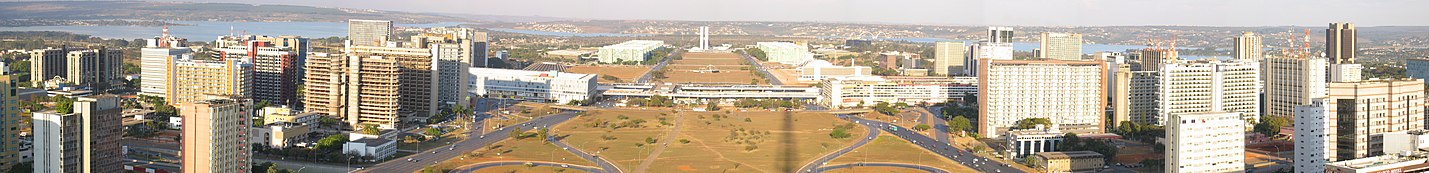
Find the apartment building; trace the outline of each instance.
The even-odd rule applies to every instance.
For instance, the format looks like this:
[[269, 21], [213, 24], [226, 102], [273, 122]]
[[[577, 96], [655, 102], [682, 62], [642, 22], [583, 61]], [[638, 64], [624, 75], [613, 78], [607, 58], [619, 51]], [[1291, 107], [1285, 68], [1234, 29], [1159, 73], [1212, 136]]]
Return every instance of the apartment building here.
[[33, 113], [33, 125], [34, 141], [33, 146], [34, 172], [39, 173], [103, 172], [121, 172], [123, 168], [120, 141], [122, 137], [122, 119], [119, 97], [112, 95], [98, 95], [100, 96], [80, 97], [74, 102], [68, 112], [56, 112], [65, 110], [55, 110]]
[[1269, 116], [1286, 117], [1291, 117], [1296, 106], [1309, 105], [1312, 99], [1327, 96], [1327, 70], [1328, 64], [1327, 59], [1320, 57], [1298, 56], [1272, 56], [1263, 60], [1263, 72], [1265, 87], [1265, 114]]
[[880, 102], [892, 104], [897, 103], [906, 103], [912, 105], [942, 103], [952, 101], [960, 101], [962, 97], [977, 93], [976, 80], [969, 77], [952, 78], [940, 77], [912, 77], [890, 76], [851, 76], [828, 78], [821, 83], [819, 97], [815, 100], [819, 105], [834, 109], [868, 106], [872, 106]]
[[250, 138], [254, 138], [249, 134], [251, 111], [251, 101], [246, 99], [238, 99], [221, 96], [211, 96], [208, 100], [180, 103], [177, 107], [179, 116], [183, 117], [182, 137], [180, 156], [182, 156], [182, 169], [186, 172], [249, 172], [252, 165]]
[[121, 78], [122, 74], [119, 67], [123, 55], [119, 50], [102, 48], [91, 49], [69, 48], [50, 48], [30, 51], [31, 58], [30, 81], [37, 87], [43, 86], [46, 81], [57, 78], [62, 78], [64, 82], [77, 85], [88, 86], [103, 90]]
[[1163, 121], [1167, 117], [1185, 113], [1218, 112], [1239, 113], [1245, 119], [1257, 123], [1260, 113], [1260, 83], [1259, 66], [1256, 61], [1240, 60], [1232, 60], [1222, 61], [1211, 59], [1169, 63], [1165, 63], [1160, 70], [1161, 77], [1158, 103], [1159, 121]]
[[1220, 173], [1243, 172], [1245, 168], [1245, 146], [1244, 139], [1245, 124], [1241, 113], [1221, 112], [1198, 112], [1194, 113], [1173, 114], [1166, 122], [1165, 171], [1171, 173]]
[[212, 60], [180, 59], [173, 62], [170, 71], [167, 90], [165, 98], [169, 104], [174, 104], [207, 100], [213, 95], [225, 95], [239, 97], [249, 97], [253, 95], [254, 89], [254, 67], [252, 63], [242, 59]]
[[165, 28], [162, 36], [151, 39], [147, 39], [147, 46], [141, 49], [141, 56], [139, 65], [141, 69], [140, 79], [140, 95], [163, 97], [167, 96], [170, 70], [175, 60], [185, 57], [191, 56], [194, 50], [185, 45], [186, 39], [171, 37], [167, 34], [167, 28]]
[[[293, 106], [297, 105], [297, 90], [293, 90], [302, 82], [302, 60], [306, 59], [306, 51], [307, 39], [294, 36], [276, 37], [256, 36], [232, 37], [224, 36], [215, 41], [215, 45], [221, 46], [214, 49], [215, 57], [222, 57], [219, 59], [237, 59], [252, 62], [254, 68], [253, 75], [253, 87], [252, 98], [258, 102], [268, 102], [272, 105], [282, 105]], [[235, 41], [242, 44], [234, 44]]]
[[1045, 32], [1041, 34], [1040, 48], [1038, 51], [1038, 57], [1045, 59], [1068, 60], [1082, 60], [1082, 35], [1073, 33], [1061, 33]]
[[999, 137], [1020, 120], [1031, 118], [1046, 118], [1051, 120], [1064, 131], [1085, 134], [1105, 132], [1105, 122], [1108, 93], [1108, 65], [1100, 60], [1088, 61], [1041, 60], [1005, 60], [983, 59], [978, 66], [978, 93], [979, 120], [976, 125], [979, 133], [987, 137]]
[[1411, 130], [1424, 129], [1425, 120], [1424, 109], [1424, 79], [1381, 79], [1379, 80], [1366, 80], [1355, 82], [1334, 82], [1329, 84], [1329, 97], [1327, 105], [1333, 105], [1327, 114], [1329, 125], [1326, 136], [1335, 136], [1327, 142], [1334, 145], [1329, 160], [1346, 160], [1388, 154], [1383, 152], [1383, 134]]

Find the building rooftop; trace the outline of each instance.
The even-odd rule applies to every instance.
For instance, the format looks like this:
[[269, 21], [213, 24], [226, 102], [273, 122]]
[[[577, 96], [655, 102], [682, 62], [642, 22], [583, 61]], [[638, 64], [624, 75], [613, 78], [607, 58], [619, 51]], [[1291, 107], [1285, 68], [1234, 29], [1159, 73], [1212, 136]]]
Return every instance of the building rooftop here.
[[807, 47], [800, 45], [788, 42], [758, 42], [756, 45], [769, 47], [775, 49], [807, 49]]
[[663, 45], [664, 43], [663, 41], [653, 40], [632, 40], [621, 43], [602, 47], [602, 49], [643, 49], [653, 47], [658, 47]]
[[1415, 170], [1421, 170], [1429, 166], [1429, 163], [1426, 163], [1426, 153], [1420, 152], [1405, 155], [1395, 154], [1390, 154], [1364, 158], [1349, 160], [1345, 160], [1329, 163], [1325, 166], [1340, 169], [1357, 169], [1382, 170], [1398, 168], [1416, 168], [1414, 169], [1404, 169], [1405, 172], [1412, 172]]
[[1089, 151], [1067, 151], [1065, 152], [1039, 152], [1035, 154], [1044, 158], [1051, 159], [1066, 159], [1087, 158], [1103, 158], [1103, 155], [1095, 152]]
[[594, 74], [567, 73], [565, 72], [541, 71], [519, 70], [508, 69], [486, 68], [474, 67], [469, 69], [470, 74], [480, 74], [503, 75], [511, 75], [534, 76], [547, 77], [561, 79], [570, 79], [577, 80], [587, 78], [595, 78]]
[[359, 139], [351, 141], [351, 142], [358, 143], [362, 143], [371, 145], [374, 144], [384, 144], [392, 141], [390, 140], [378, 138], [362, 138], [364, 139]]

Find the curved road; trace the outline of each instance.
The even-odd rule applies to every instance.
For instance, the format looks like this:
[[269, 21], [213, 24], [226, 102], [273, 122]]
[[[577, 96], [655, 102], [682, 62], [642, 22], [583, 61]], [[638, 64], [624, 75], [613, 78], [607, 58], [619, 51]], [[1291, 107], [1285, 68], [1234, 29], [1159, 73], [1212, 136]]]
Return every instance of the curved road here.
[[944, 170], [937, 168], [924, 165], [897, 163], [895, 163], [868, 162], [870, 163], [856, 163], [836, 165], [831, 166], [821, 167], [815, 170], [817, 172], [821, 172], [836, 169], [851, 168], [856, 166], [867, 167], [896, 167], [914, 169], [925, 171], [932, 173], [949, 173], [949, 171]]
[[[868, 130], [866, 135], [853, 144], [832, 153], [827, 154], [824, 156], [806, 164], [800, 168], [799, 168], [797, 172], [823, 172], [818, 167], [823, 165], [835, 158], [843, 155], [869, 142], [879, 134], [879, 130], [876, 128], [867, 124], [857, 123], [857, 124], [865, 126]], [[846, 115], [838, 115], [842, 118], [846, 118]]]
[[566, 151], [597, 164], [603, 171], [599, 172], [612, 173], [619, 173], [624, 172], [607, 160], [602, 157], [595, 155], [582, 151], [577, 148], [571, 147], [567, 144], [560, 140], [557, 140], [552, 138], [547, 140]]
[[523, 161], [496, 161], [492, 162], [485, 162], [459, 167], [450, 172], [457, 173], [470, 173], [481, 169], [498, 166], [519, 165], [523, 165], [527, 163], [530, 163], [536, 166], [546, 166], [560, 168], [565, 165], [567, 169], [572, 169], [590, 172], [600, 172], [599, 168], [582, 165], [578, 165], [565, 163], [543, 162], [539, 162], [533, 161], [529, 162]]
[[[464, 153], [468, 153], [501, 140], [508, 138], [509, 132], [517, 127], [523, 129], [528, 129], [536, 127], [546, 127], [558, 124], [566, 121], [576, 116], [576, 112], [563, 112], [546, 116], [538, 117], [521, 124], [510, 126], [491, 132], [483, 134], [474, 131], [470, 133], [467, 139], [446, 147], [442, 147], [430, 148], [415, 154], [400, 158], [396, 158], [386, 162], [377, 164], [365, 170], [359, 172], [387, 173], [398, 172], [413, 172], [421, 170], [424, 166], [433, 165], [442, 161], [457, 157]], [[416, 161], [408, 161], [409, 158]]]
[[[1022, 173], [1025, 172], [997, 162], [991, 161], [984, 157], [978, 156], [967, 150], [960, 150], [944, 142], [936, 142], [936, 140], [927, 136], [911, 131], [907, 128], [883, 122], [865, 120], [855, 116], [839, 115], [869, 126], [877, 127], [882, 130], [901, 138], [912, 142], [916, 145], [941, 156], [957, 162], [978, 171], [987, 172], [997, 172]], [[895, 126], [899, 130], [892, 130]]]

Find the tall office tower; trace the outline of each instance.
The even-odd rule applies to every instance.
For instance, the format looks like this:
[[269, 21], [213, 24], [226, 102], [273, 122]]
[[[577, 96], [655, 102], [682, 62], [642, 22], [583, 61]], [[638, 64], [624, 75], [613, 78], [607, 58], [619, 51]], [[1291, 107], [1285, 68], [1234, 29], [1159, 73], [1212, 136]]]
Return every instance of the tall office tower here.
[[396, 41], [393, 34], [395, 32], [392, 21], [374, 20], [348, 19], [348, 39], [353, 45], [368, 46], [380, 46], [390, 41]]
[[89, 86], [97, 90], [104, 90], [121, 78], [123, 73], [119, 72], [123, 53], [118, 50], [101, 48], [89, 50], [69, 52], [67, 56], [67, 75], [66, 79], [72, 84]]
[[141, 49], [140, 68], [141, 68], [140, 81], [140, 95], [163, 97], [167, 95], [168, 88], [167, 87], [169, 74], [174, 60], [184, 56], [192, 55], [193, 51], [191, 48], [185, 46], [186, 39], [178, 38], [169, 36], [167, 28], [164, 28], [164, 34], [159, 37], [147, 40], [147, 46]]
[[1011, 127], [1015, 126], [1017, 121], [1030, 118], [1046, 118], [1050, 120], [1063, 131], [1084, 134], [1105, 132], [1105, 110], [1107, 103], [1107, 64], [1101, 61], [1074, 61], [1052, 60], [1033, 61], [1025, 60], [998, 60], [984, 59], [979, 61], [978, 113], [980, 118], [977, 125], [979, 133], [991, 138], [1001, 136]]
[[251, 115], [251, 101], [244, 99], [220, 98], [212, 95], [209, 99], [201, 101], [182, 103], [177, 107], [179, 116], [183, 117], [182, 140], [181, 144], [182, 168], [185, 172], [249, 172], [252, 162], [248, 131]]
[[395, 57], [350, 55], [346, 61], [348, 63], [345, 74], [346, 82], [344, 97], [343, 116], [352, 127], [361, 127], [366, 124], [376, 125], [384, 129], [396, 129], [399, 122], [407, 113], [401, 110], [409, 105], [403, 104], [404, 93], [400, 90], [406, 86], [402, 86], [407, 79], [403, 78], [402, 63]]
[[988, 42], [993, 43], [1012, 43], [1014, 35], [1014, 29], [1010, 27], [989, 27], [987, 33], [988, 38]]
[[[435, 56], [432, 49], [402, 47], [398, 45], [386, 47], [348, 45], [345, 49], [345, 53], [349, 56], [346, 75], [350, 78], [347, 82], [351, 85], [356, 85], [352, 77], [362, 77], [361, 71], [367, 71], [368, 66], [358, 66], [368, 61], [395, 61], [400, 74], [395, 81], [399, 82], [399, 107], [396, 113], [398, 117], [389, 118], [393, 120], [405, 118], [431, 117], [437, 113], [439, 98], [443, 97], [462, 98], [465, 92], [447, 93], [438, 93], [440, 84], [456, 83], [461, 81], [439, 81], [442, 61], [436, 56], [443, 56], [439, 51]], [[372, 68], [388, 68], [385, 66], [372, 66]], [[355, 104], [349, 100], [348, 105]], [[347, 90], [355, 90], [352, 86]], [[347, 97], [354, 97], [350, 93]], [[355, 115], [346, 115], [350, 118]]]
[[1234, 38], [1234, 52], [1235, 58], [1240, 59], [1246, 59], [1250, 60], [1257, 61], [1261, 60], [1263, 56], [1263, 49], [1262, 38], [1256, 35], [1252, 32], [1243, 32], [1242, 35]]
[[[252, 86], [253, 84], [252, 98], [258, 102], [267, 102], [272, 105], [296, 106], [297, 102], [296, 89], [302, 79], [300, 62], [306, 58], [302, 45], [307, 45], [307, 39], [299, 37], [283, 38], [275, 38], [263, 36], [246, 36], [241, 38], [235, 37], [221, 37], [217, 42], [241, 42], [241, 44], [213, 48], [220, 58], [250, 61], [254, 67]], [[290, 40], [291, 41], [274, 43], [274, 41]], [[279, 46], [280, 44], [289, 46]]]
[[1153, 124], [1160, 125], [1162, 116], [1160, 116], [1158, 107], [1160, 102], [1161, 76], [1159, 71], [1132, 71], [1131, 76], [1129, 96], [1129, 101], [1128, 114], [1130, 121], [1145, 124]]
[[981, 59], [1002, 60], [1012, 60], [1013, 58], [1014, 48], [1012, 43], [997, 43], [984, 41], [973, 45], [969, 49], [971, 52], [964, 63], [966, 65], [965, 72], [970, 76], [977, 76], [980, 68], [977, 66], [982, 63], [978, 63]]
[[469, 106], [465, 94], [452, 94], [456, 93], [465, 93], [467, 89], [466, 69], [471, 68], [480, 54], [474, 38], [478, 35], [474, 29], [466, 28], [432, 28], [420, 35], [411, 37], [415, 47], [430, 49], [438, 61], [436, 65], [437, 77], [437, 95], [438, 103], [449, 106], [456, 105]]
[[1357, 31], [1352, 23], [1331, 23], [1326, 31], [1325, 57], [1332, 60], [1331, 63], [1336, 64], [1351, 64], [1355, 63], [1356, 55], [1357, 51], [1356, 40]]
[[1244, 162], [1245, 158], [1244, 154], [1245, 148], [1244, 138], [1245, 124], [1240, 113], [1216, 112], [1200, 112], [1196, 113], [1175, 114], [1168, 119], [1166, 127], [1165, 166], [1165, 171], [1169, 173], [1218, 173], [1243, 172], [1245, 168]]
[[1173, 63], [1177, 61], [1179, 57], [1178, 52], [1173, 49], [1165, 49], [1157, 47], [1152, 48], [1147, 48], [1142, 50], [1139, 57], [1140, 65], [1141, 69], [1133, 69], [1139, 71], [1159, 71], [1162, 65], [1161, 64], [1169, 63]]
[[309, 55], [304, 65], [305, 72], [303, 93], [301, 101], [306, 112], [315, 112], [320, 115], [341, 118], [343, 117], [344, 86], [346, 57], [342, 55], [332, 55], [325, 53], [314, 53]]
[[1110, 80], [1109, 87], [1108, 87], [1111, 93], [1110, 100], [1113, 111], [1110, 123], [1111, 128], [1115, 128], [1120, 127], [1121, 122], [1126, 121], [1130, 121], [1130, 113], [1131, 99], [1130, 95], [1132, 78], [1132, 72], [1129, 64], [1111, 64], [1115, 66], [1112, 70]]
[[1327, 105], [1332, 105], [1328, 114], [1330, 125], [1330, 129], [1336, 129], [1327, 132], [1326, 136], [1334, 136], [1328, 141], [1336, 146], [1331, 150], [1335, 154], [1329, 157], [1331, 161], [1340, 160], [1347, 160], [1372, 156], [1383, 155], [1383, 134], [1424, 128], [1425, 121], [1424, 108], [1424, 79], [1391, 79], [1389, 80], [1368, 80], [1356, 82], [1333, 82], [1329, 84], [1329, 100]]
[[1425, 79], [1429, 79], [1429, 56], [1424, 58], [1408, 58], [1405, 62], [1406, 73], [1409, 77], [1414, 78]]
[[21, 157], [18, 153], [20, 137], [19, 135], [21, 126], [19, 106], [18, 105], [17, 90], [19, 86], [17, 84], [17, 76], [8, 70], [8, 64], [0, 63], [0, 81], [0, 171], [6, 171], [16, 164], [18, 164]]
[[937, 42], [935, 45], [935, 55], [933, 71], [936, 75], [953, 76], [959, 76], [963, 75], [964, 61], [964, 57], [966, 56], [967, 48], [962, 42]]
[[1045, 32], [1041, 34], [1041, 39], [1039, 57], [1045, 59], [1072, 60], [1082, 60], [1082, 35], [1073, 33], [1057, 33]]
[[1297, 173], [1304, 173], [1323, 172], [1325, 164], [1330, 162], [1334, 154], [1335, 146], [1333, 147], [1335, 136], [1326, 135], [1331, 133], [1336, 130], [1330, 128], [1330, 124], [1335, 122], [1326, 121], [1331, 119], [1329, 113], [1332, 105], [1326, 105], [1326, 98], [1313, 98], [1310, 104], [1295, 106], [1294, 111], [1295, 116], [1293, 125], [1294, 131], [1294, 148], [1293, 166]]
[[59, 112], [55, 110], [33, 113], [34, 150], [34, 172], [39, 173], [104, 172], [121, 172], [123, 168], [120, 141], [122, 137], [122, 117], [119, 98], [113, 95], [97, 95], [78, 98], [67, 112]]
[[212, 95], [221, 95], [239, 97], [249, 97], [253, 96], [254, 76], [254, 65], [247, 61], [238, 59], [218, 60], [201, 60], [185, 59], [175, 61], [170, 70], [168, 89], [165, 99], [170, 104], [205, 101]]
[[700, 40], [699, 47], [702, 50], [709, 50], [709, 27], [707, 26], [702, 26], [700, 27], [699, 36]]
[[483, 32], [476, 32], [476, 35], [472, 39], [474, 43], [474, 51], [476, 54], [472, 57], [477, 58], [472, 61], [472, 67], [490, 67], [489, 59], [490, 59], [488, 47], [489, 42], [489, 38], [487, 37], [487, 33]]
[[[1210, 59], [1164, 64], [1160, 72], [1161, 76], [1158, 110], [1161, 120], [1181, 114], [1211, 112], [1237, 113], [1244, 119], [1257, 123], [1260, 113], [1260, 84], [1258, 63], [1254, 61], [1233, 59], [1225, 61]], [[1173, 122], [1163, 122], [1158, 124], [1168, 124]]]
[[60, 78], [67, 78], [68, 73], [65, 71], [69, 68], [66, 66], [68, 53], [74, 49], [63, 47], [59, 48], [50, 48], [30, 51], [30, 80], [33, 87], [44, 87], [45, 81], [59, 77]]
[[1292, 117], [1295, 107], [1310, 104], [1313, 98], [1326, 97], [1327, 93], [1326, 69], [1328, 65], [1325, 58], [1300, 56], [1288, 57], [1272, 56], [1263, 60], [1263, 73], [1266, 90], [1265, 95], [1266, 103], [1265, 114], [1269, 116], [1286, 117]]

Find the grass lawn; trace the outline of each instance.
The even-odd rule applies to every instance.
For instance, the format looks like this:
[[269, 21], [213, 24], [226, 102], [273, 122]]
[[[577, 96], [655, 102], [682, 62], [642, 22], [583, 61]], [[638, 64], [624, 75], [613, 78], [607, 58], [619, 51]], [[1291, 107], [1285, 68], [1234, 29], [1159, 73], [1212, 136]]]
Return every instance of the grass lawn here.
[[585, 171], [580, 170], [576, 169], [560, 168], [544, 166], [533, 167], [529, 167], [521, 165], [509, 165], [505, 166], [499, 166], [482, 169], [476, 172], [508, 173], [585, 173]]
[[740, 57], [739, 54], [733, 53], [705, 53], [690, 52], [682, 54], [682, 60], [674, 60], [671, 64], [694, 65], [740, 65], [746, 61]]
[[[902, 163], [924, 165], [938, 168], [954, 172], [976, 172], [970, 168], [940, 156], [914, 145], [909, 142], [891, 135], [883, 133], [871, 142], [849, 153], [831, 161], [827, 165], [833, 165], [863, 162], [879, 162]], [[854, 170], [861, 170], [856, 172], [865, 172], [867, 171], [860, 171], [864, 169], [875, 170], [891, 169], [886, 167], [855, 167]]]
[[974, 154], [999, 163], [1010, 164], [1014, 168], [1025, 171], [1030, 172], [1035, 172], [1033, 169], [1024, 165], [1011, 160], [1002, 159], [995, 157], [992, 153], [992, 149], [985, 143], [969, 137], [953, 137], [949, 139], [953, 139], [954, 143], [953, 147], [966, 150], [976, 148], [980, 148], [982, 149]]
[[[856, 138], [840, 139], [830, 138], [829, 134], [834, 126], [849, 123], [827, 114], [816, 113], [768, 112], [738, 112], [728, 113], [721, 111], [717, 112], [684, 113], [684, 123], [678, 130], [678, 139], [690, 140], [690, 143], [673, 142], [648, 169], [663, 172], [756, 172], [777, 173], [792, 172], [807, 162], [850, 144]], [[866, 129], [859, 125], [847, 132], [856, 135], [866, 133]]]
[[926, 173], [926, 171], [919, 170], [915, 169], [895, 167], [850, 167], [850, 168], [827, 170], [829, 171], [824, 171], [824, 173]]
[[[587, 152], [595, 153], [624, 170], [631, 171], [644, 159], [655, 146], [664, 141], [659, 141], [673, 125], [675, 113], [669, 110], [598, 110], [587, 112], [583, 115], [552, 129], [552, 136], [563, 137], [567, 144]], [[651, 144], [646, 141], [647, 138], [657, 139], [657, 143]], [[668, 125], [661, 123], [661, 117], [667, 118]]]
[[[601, 77], [597, 77], [599, 83], [614, 83], [631, 82], [651, 69], [647, 66], [610, 65], [601, 65], [593, 66], [583, 65], [581, 66], [573, 66], [565, 69], [565, 72], [585, 74], [597, 74]], [[613, 76], [618, 78], [622, 81], [615, 81], [606, 79], [602, 76]]]
[[[551, 144], [547, 144], [536, 138], [529, 138], [525, 139], [507, 139], [469, 153], [464, 154], [456, 158], [444, 161], [433, 166], [437, 169], [452, 169], [466, 165], [491, 161], [543, 161], [565, 163], [580, 165], [594, 166], [594, 164], [571, 153], [562, 150]], [[480, 170], [477, 172], [508, 172], [512, 171], [521, 172], [555, 172], [556, 169], [549, 167], [543, 167], [529, 168], [525, 166], [502, 166]], [[567, 172], [572, 171], [581, 172], [577, 170], [566, 170]]]

